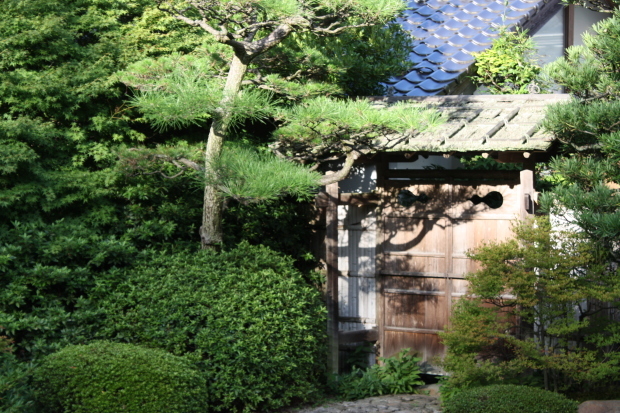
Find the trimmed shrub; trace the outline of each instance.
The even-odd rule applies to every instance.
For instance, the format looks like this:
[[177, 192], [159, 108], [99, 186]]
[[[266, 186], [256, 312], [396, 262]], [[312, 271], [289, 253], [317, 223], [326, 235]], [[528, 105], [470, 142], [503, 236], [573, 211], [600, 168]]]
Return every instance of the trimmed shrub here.
[[95, 342], [88, 345], [69, 346], [45, 358], [41, 366], [35, 370], [34, 379], [35, 398], [45, 413], [116, 413], [120, 412], [133, 413], [201, 413], [208, 410], [208, 402], [206, 380], [189, 359], [172, 355], [162, 350], [145, 348], [129, 344], [102, 342]]
[[467, 389], [459, 393], [457, 397], [453, 397], [443, 402], [443, 413], [512, 413], [517, 412], [540, 413], [566, 413], [577, 412], [578, 405], [576, 401], [570, 400], [560, 394], [533, 387], [514, 385], [494, 385]]
[[319, 292], [305, 283], [302, 276], [293, 266], [292, 260], [263, 247], [242, 243], [239, 247], [226, 252], [200, 251], [193, 253], [152, 255], [149, 260], [134, 267], [130, 276], [106, 299], [99, 303], [105, 314], [104, 328], [99, 332], [109, 338], [159, 347], [178, 355], [189, 355], [201, 363], [209, 380], [210, 404], [217, 410], [248, 411], [262, 410], [273, 411], [296, 401], [307, 401], [315, 397], [325, 376], [325, 311]]

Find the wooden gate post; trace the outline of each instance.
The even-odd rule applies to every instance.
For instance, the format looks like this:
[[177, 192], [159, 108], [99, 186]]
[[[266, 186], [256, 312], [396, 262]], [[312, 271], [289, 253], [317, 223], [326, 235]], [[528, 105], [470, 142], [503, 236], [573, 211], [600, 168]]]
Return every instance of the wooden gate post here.
[[338, 323], [339, 316], [338, 305], [338, 280], [339, 276], [338, 263], [338, 213], [337, 209], [339, 200], [339, 186], [337, 182], [326, 186], [327, 197], [326, 220], [326, 235], [325, 239], [326, 249], [326, 263], [327, 269], [326, 292], [326, 303], [328, 315], [328, 323], [327, 330], [329, 341], [329, 356], [328, 367], [332, 373], [338, 374], [339, 370], [339, 351], [338, 332], [339, 328]]
[[533, 198], [535, 193], [534, 184], [534, 165], [528, 165], [528, 168], [521, 171], [520, 174], [520, 194], [521, 202], [520, 209], [520, 215], [522, 220], [533, 214], [534, 214], [534, 202]]

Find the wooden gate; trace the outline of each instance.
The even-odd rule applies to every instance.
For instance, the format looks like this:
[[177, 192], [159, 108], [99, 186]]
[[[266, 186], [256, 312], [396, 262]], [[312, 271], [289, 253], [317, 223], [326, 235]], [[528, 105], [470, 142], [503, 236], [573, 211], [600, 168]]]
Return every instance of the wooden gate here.
[[504, 240], [511, 236], [511, 222], [520, 217], [523, 195], [519, 182], [519, 173], [515, 172], [513, 181], [493, 184], [488, 181], [469, 182], [453, 178], [439, 183], [414, 183], [403, 181], [390, 181], [390, 187], [386, 190], [379, 220], [377, 247], [378, 278], [381, 301], [378, 305], [378, 322], [382, 356], [388, 357], [407, 347], [414, 349], [423, 359], [423, 366], [431, 373], [441, 373], [434, 361], [444, 355], [445, 349], [441, 343], [438, 335], [448, 323], [453, 302], [466, 293], [467, 285], [464, 275], [476, 269], [476, 263], [466, 257], [466, 252], [485, 241]]

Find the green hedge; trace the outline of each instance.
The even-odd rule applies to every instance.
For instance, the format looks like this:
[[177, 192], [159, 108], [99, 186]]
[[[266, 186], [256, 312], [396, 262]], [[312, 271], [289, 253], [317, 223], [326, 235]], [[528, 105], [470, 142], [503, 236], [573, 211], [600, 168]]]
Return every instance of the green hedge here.
[[49, 413], [188, 413], [208, 411], [208, 402], [206, 380], [189, 359], [172, 355], [162, 350], [150, 349], [128, 344], [104, 342], [95, 342], [88, 345], [69, 346], [45, 358], [41, 366], [35, 370], [34, 377], [35, 397], [40, 406], [40, 410]]
[[566, 413], [577, 412], [578, 406], [576, 402], [568, 399], [560, 394], [533, 387], [514, 385], [492, 385], [463, 390], [456, 396], [444, 401], [443, 408], [443, 413], [512, 413], [516, 412], [539, 413]]
[[263, 247], [243, 243], [237, 248], [226, 252], [201, 251], [194, 253], [153, 255], [142, 264], [135, 267], [125, 283], [99, 304], [105, 314], [105, 325], [99, 332], [108, 338], [159, 347], [177, 355], [188, 355], [201, 362], [209, 380], [210, 404], [217, 410], [250, 411], [258, 410], [273, 411], [294, 401], [305, 401], [314, 398], [324, 377], [325, 351], [325, 311], [319, 292], [305, 283], [301, 274], [294, 268], [291, 260]]

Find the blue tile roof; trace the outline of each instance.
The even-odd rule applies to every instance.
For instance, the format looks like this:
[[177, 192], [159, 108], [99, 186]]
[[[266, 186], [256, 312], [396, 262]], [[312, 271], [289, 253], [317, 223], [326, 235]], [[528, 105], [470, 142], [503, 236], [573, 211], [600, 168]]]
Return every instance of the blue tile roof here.
[[409, 58], [412, 63], [412, 68], [410, 72], [398, 77], [392, 77], [386, 84], [390, 90], [390, 94], [396, 96], [427, 96], [445, 93], [449, 86], [453, 82], [469, 68], [475, 60], [471, 53], [480, 52], [490, 47], [500, 27], [523, 26], [535, 15], [550, 7], [553, 1], [545, 0], [420, 0], [409, 2], [409, 8], [400, 22], [416, 39]]

